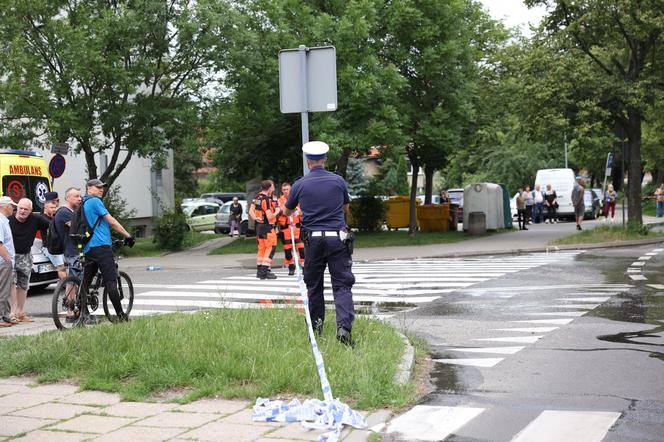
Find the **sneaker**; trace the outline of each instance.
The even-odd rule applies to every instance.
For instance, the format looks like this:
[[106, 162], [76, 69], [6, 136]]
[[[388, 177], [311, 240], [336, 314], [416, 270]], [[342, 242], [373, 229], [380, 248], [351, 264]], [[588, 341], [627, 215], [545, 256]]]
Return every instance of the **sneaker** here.
[[581, 231], [582, 229], [580, 225], [578, 224], [577, 223], [576, 227], [578, 231]]
[[78, 320], [78, 317], [73, 315], [69, 316], [66, 316], [65, 321], [65, 323], [71, 324], [75, 324]]
[[82, 323], [86, 325], [96, 325], [98, 322], [96, 317], [91, 315], [89, 315], [82, 318]]

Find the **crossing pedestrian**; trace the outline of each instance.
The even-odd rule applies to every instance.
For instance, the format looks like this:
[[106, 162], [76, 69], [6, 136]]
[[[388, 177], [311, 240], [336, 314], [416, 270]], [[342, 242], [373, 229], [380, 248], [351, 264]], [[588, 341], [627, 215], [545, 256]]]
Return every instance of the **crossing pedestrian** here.
[[294, 182], [283, 212], [287, 216], [291, 215], [299, 204], [302, 214], [302, 223], [304, 231], [306, 258], [304, 270], [304, 279], [308, 292], [310, 316], [315, 331], [321, 335], [325, 318], [324, 279], [325, 268], [329, 267], [336, 312], [336, 337], [342, 343], [350, 346], [354, 345], [351, 332], [355, 314], [352, 296], [352, 287], [355, 281], [352, 269], [352, 235], [346, 228], [345, 218], [350, 202], [347, 185], [343, 178], [326, 170], [325, 166], [329, 147], [325, 142], [313, 141], [305, 144], [302, 149], [311, 173]]

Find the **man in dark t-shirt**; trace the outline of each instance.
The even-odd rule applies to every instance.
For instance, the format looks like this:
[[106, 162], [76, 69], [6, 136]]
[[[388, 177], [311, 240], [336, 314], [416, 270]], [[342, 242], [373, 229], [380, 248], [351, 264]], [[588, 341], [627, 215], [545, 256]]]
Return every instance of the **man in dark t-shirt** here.
[[12, 313], [11, 318], [19, 322], [32, 322], [32, 318], [25, 314], [24, 309], [33, 261], [32, 257], [31, 250], [37, 231], [47, 229], [49, 222], [41, 215], [32, 213], [33, 206], [31, 200], [27, 198], [23, 198], [18, 203], [16, 214], [9, 217], [9, 221], [12, 234], [15, 251], [15, 259], [14, 276], [16, 289], [12, 297]]
[[79, 276], [77, 272], [72, 269], [73, 264], [78, 257], [79, 253], [76, 247], [73, 243], [69, 235], [69, 231], [70, 223], [74, 212], [81, 204], [82, 200], [80, 188], [71, 187], [65, 191], [65, 204], [57, 210], [55, 218], [55, 226], [59, 237], [63, 239], [64, 243], [64, 258], [65, 264], [69, 269], [69, 276]]

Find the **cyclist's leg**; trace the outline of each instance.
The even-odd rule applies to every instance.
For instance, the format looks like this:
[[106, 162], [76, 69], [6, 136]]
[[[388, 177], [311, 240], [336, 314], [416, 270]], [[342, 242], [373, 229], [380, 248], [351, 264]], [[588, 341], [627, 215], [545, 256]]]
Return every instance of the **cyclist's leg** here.
[[120, 320], [124, 320], [127, 318], [123, 310], [117, 284], [117, 269], [111, 246], [101, 246], [92, 248], [88, 254], [93, 253], [102, 275], [104, 286], [113, 305], [117, 316]]

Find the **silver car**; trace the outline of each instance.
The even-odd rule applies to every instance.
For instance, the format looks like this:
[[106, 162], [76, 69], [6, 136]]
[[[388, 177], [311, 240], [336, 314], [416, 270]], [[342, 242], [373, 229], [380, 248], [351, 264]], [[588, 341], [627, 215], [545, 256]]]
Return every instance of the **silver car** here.
[[[229, 201], [224, 204], [216, 215], [215, 220], [215, 225], [214, 229], [215, 233], [230, 233], [230, 221], [229, 223], [230, 207], [233, 201]], [[238, 202], [242, 207], [242, 216], [240, 224], [240, 235], [249, 235], [254, 232], [249, 228], [249, 224], [247, 204], [248, 204], [246, 200], [239, 200]]]

